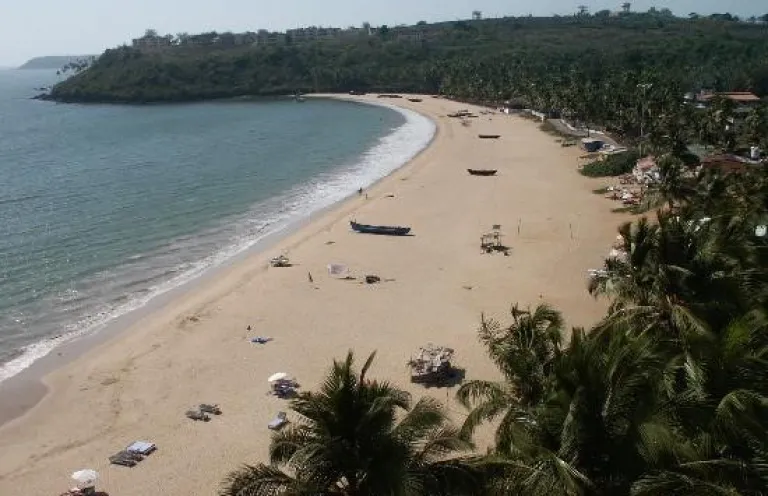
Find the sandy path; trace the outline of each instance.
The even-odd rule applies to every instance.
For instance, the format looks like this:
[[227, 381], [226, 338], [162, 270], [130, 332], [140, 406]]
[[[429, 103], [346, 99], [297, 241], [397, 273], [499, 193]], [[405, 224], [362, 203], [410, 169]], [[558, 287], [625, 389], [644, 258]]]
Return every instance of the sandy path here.
[[[578, 150], [562, 148], [532, 122], [508, 115], [482, 116], [466, 127], [444, 115], [468, 105], [426, 97], [422, 102], [392, 101], [431, 116], [439, 125], [434, 143], [415, 160], [368, 191], [369, 198], [353, 198], [281, 242], [277, 249], [249, 258], [141, 320], [134, 327], [46, 378], [52, 392], [34, 410], [0, 429], [0, 494], [56, 494], [67, 487], [69, 472], [89, 466], [102, 472], [101, 488], [112, 496], [144, 494], [183, 495], [214, 494], [224, 474], [241, 463], [265, 460], [269, 438], [266, 422], [287, 404], [267, 394], [266, 377], [279, 370], [294, 373], [303, 386], [313, 388], [333, 359], [354, 348], [361, 361], [371, 350], [379, 351], [372, 373], [397, 382], [414, 393], [451, 399], [455, 390], [421, 388], [409, 384], [405, 362], [415, 348], [430, 341], [456, 348], [458, 365], [467, 368], [467, 377], [497, 377], [494, 369], [474, 337], [481, 312], [504, 318], [511, 302], [534, 305], [545, 300], [563, 311], [570, 325], [589, 325], [602, 315], [605, 307], [585, 293], [586, 269], [600, 265], [621, 218], [611, 213], [605, 199], [590, 192], [597, 184], [576, 173]], [[137, 438], [157, 442], [159, 451], [133, 469], [110, 467], [106, 457]], [[412, 225], [414, 237], [393, 238], [362, 235], [349, 232], [348, 219], [369, 223]], [[479, 254], [479, 235], [499, 223], [512, 250], [510, 256]], [[330, 279], [324, 267], [331, 262], [346, 263], [357, 277], [370, 273], [395, 280], [376, 285]], [[198, 402], [219, 402], [225, 414], [206, 424], [187, 421], [182, 412]], [[285, 250], [298, 265], [282, 269], [267, 269], [268, 257]], [[494, 178], [469, 177], [466, 167], [499, 168]], [[250, 344], [248, 336], [269, 335], [276, 339], [265, 346]], [[500, 140], [479, 140], [477, 133], [501, 133]], [[450, 405], [459, 419], [460, 408]]]

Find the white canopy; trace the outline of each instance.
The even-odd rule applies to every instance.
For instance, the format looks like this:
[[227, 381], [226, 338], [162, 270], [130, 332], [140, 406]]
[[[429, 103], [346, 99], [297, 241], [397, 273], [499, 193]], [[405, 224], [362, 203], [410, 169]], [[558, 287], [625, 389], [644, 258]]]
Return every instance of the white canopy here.
[[72, 473], [71, 478], [77, 482], [78, 488], [89, 488], [94, 486], [99, 475], [95, 470], [89, 469], [83, 469]]
[[283, 372], [279, 372], [272, 375], [268, 378], [268, 382], [270, 382], [270, 383], [286, 379], [290, 376], [287, 373]]

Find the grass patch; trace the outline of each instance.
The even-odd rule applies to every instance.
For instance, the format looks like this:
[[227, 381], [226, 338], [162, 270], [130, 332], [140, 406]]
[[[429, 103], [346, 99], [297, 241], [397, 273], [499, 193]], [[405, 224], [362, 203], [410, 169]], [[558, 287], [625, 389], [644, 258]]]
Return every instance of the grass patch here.
[[638, 213], [637, 208], [638, 207], [630, 205], [628, 206], [624, 206], [612, 209], [611, 210], [612, 213], [629, 213], [634, 214]]
[[541, 131], [559, 138], [564, 138], [570, 140], [575, 139], [572, 135], [565, 133], [561, 131], [548, 120], [545, 120], [539, 127]]
[[598, 160], [585, 164], [580, 170], [581, 174], [588, 177], [606, 177], [619, 176], [631, 172], [640, 156], [636, 150], [631, 150], [626, 152], [607, 156], [602, 160]]

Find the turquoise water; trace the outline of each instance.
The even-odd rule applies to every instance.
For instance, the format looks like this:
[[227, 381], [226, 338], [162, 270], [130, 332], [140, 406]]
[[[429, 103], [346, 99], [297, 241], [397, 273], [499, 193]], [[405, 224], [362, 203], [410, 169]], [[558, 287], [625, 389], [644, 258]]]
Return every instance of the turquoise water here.
[[324, 100], [249, 102], [216, 102], [180, 105], [135, 106], [65, 105], [29, 100], [37, 87], [50, 84], [56, 78], [51, 72], [0, 70], [0, 363], [0, 380], [14, 374], [60, 343], [99, 328], [117, 316], [139, 307], [155, 296], [189, 280], [257, 242], [262, 237], [373, 182], [410, 158], [430, 140], [434, 126], [422, 117], [385, 108]]

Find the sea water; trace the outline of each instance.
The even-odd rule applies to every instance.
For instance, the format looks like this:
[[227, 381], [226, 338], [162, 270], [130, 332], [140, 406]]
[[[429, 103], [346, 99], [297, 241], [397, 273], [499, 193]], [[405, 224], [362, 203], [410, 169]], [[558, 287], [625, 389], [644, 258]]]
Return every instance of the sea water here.
[[57, 104], [29, 99], [39, 87], [55, 83], [56, 75], [49, 71], [0, 70], [0, 381], [11, 377], [62, 343], [103, 328], [113, 319], [145, 305], [153, 298], [190, 281], [256, 244], [259, 240], [341, 200], [396, 169], [426, 146], [435, 132], [432, 122], [416, 113], [385, 107], [326, 100], [225, 101], [187, 104], [130, 106]]

